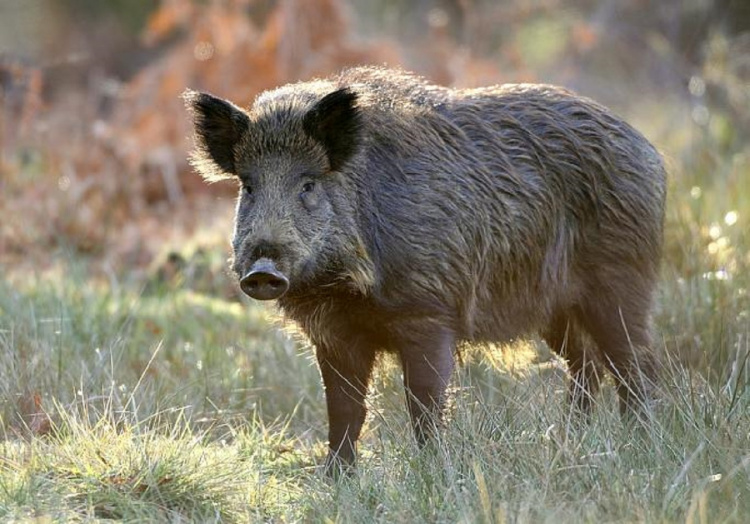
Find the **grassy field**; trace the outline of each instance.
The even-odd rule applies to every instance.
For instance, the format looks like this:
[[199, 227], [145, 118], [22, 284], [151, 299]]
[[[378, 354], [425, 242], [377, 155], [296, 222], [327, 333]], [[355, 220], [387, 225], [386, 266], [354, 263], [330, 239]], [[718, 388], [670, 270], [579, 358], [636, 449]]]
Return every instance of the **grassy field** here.
[[[317, 468], [325, 453], [325, 413], [319, 377], [308, 349], [274, 330], [267, 310], [189, 290], [124, 283], [100, 288], [87, 281], [85, 265], [74, 265], [62, 279], [32, 280], [0, 290], [3, 442], [0, 463], [0, 517], [7, 520], [41, 518], [57, 520], [100, 519], [187, 521], [319, 521], [444, 522], [633, 521], [742, 522], [750, 510], [750, 400], [746, 391], [747, 332], [737, 334], [738, 349], [726, 375], [713, 383], [675, 362], [667, 365], [661, 398], [645, 428], [621, 424], [611, 388], [606, 388], [591, 422], [582, 426], [570, 416], [564, 401], [564, 367], [541, 347], [528, 343], [482, 355], [470, 353], [456, 379], [449, 425], [437, 447], [419, 452], [411, 441], [396, 368], [386, 364], [378, 378], [357, 478], [333, 484]], [[684, 289], [665, 285], [661, 316], [675, 302]], [[712, 286], [696, 286], [691, 301], [718, 299]], [[696, 312], [709, 305], [690, 302]]]

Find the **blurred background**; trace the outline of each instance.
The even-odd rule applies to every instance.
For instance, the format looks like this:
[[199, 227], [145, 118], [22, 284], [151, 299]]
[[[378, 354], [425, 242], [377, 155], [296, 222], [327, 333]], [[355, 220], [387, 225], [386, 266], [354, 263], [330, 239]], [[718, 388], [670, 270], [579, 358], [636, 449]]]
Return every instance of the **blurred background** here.
[[207, 90], [247, 106], [260, 91], [292, 81], [330, 74], [346, 66], [368, 63], [404, 67], [441, 84], [464, 87], [510, 82], [560, 83], [609, 106], [640, 129], [664, 154], [671, 173], [664, 282], [657, 324], [665, 344], [697, 358], [718, 346], [736, 354], [738, 337], [748, 333], [748, 217], [750, 213], [750, 2], [743, 0], [164, 0], [0, 0], [0, 272], [7, 281], [59, 271], [60, 259], [86, 260], [89, 278], [116, 281], [141, 278], [167, 280], [182, 271], [181, 283], [234, 299], [236, 291], [225, 273], [235, 188], [232, 182], [208, 186], [187, 167], [191, 125], [179, 95], [187, 88]]

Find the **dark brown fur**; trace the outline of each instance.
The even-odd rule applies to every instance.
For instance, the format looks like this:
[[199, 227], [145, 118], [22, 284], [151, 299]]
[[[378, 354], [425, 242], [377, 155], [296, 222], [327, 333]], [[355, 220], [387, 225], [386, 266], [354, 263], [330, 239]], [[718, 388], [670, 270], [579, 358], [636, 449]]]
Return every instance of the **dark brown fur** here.
[[572, 376], [571, 399], [579, 409], [587, 410], [598, 383], [600, 364], [608, 367], [617, 381], [622, 411], [628, 411], [646, 397], [644, 384], [654, 378], [649, 356], [649, 318], [660, 258], [665, 192], [665, 173], [660, 156], [642, 135], [601, 105], [557, 87], [540, 85], [510, 85], [468, 90], [449, 90], [403, 72], [374, 68], [354, 68], [330, 79], [286, 86], [260, 95], [248, 112], [207, 94], [187, 93], [186, 98], [196, 122], [195, 167], [209, 180], [236, 176], [245, 188], [238, 203], [234, 248], [234, 269], [241, 279], [258, 259], [270, 260], [289, 281], [289, 289], [277, 302], [286, 315], [298, 323], [314, 345], [325, 387], [329, 418], [329, 465], [354, 463], [356, 442], [366, 415], [364, 399], [377, 353], [396, 352], [403, 366], [408, 403], [417, 439], [423, 443], [435, 429], [454, 364], [454, 349], [459, 342], [499, 342], [539, 332], [569, 363]]

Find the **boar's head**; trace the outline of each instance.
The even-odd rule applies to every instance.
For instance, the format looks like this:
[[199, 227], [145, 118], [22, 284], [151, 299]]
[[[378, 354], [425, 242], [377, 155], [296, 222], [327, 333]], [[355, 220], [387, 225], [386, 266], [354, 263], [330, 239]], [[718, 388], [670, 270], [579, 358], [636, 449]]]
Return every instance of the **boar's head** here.
[[361, 119], [356, 94], [345, 87], [323, 95], [304, 92], [291, 92], [262, 95], [248, 112], [229, 102], [205, 93], [187, 92], [184, 99], [193, 115], [195, 127], [195, 147], [191, 164], [209, 181], [225, 178], [236, 178], [240, 183], [233, 243], [233, 269], [239, 279], [242, 290], [251, 297], [261, 300], [278, 299], [286, 293], [305, 293], [316, 286], [333, 284], [351, 271], [351, 259], [362, 256], [355, 224], [355, 192], [350, 177], [344, 171], [360, 145]]

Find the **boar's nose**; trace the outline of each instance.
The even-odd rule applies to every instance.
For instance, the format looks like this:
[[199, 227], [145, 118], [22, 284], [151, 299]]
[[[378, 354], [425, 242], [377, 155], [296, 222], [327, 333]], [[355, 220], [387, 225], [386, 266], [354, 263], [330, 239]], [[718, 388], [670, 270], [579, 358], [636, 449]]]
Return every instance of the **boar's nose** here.
[[277, 269], [273, 261], [267, 258], [262, 258], [255, 262], [249, 271], [240, 281], [240, 286], [243, 292], [252, 298], [259, 300], [272, 300], [280, 297], [289, 289], [289, 281], [287, 277]]

